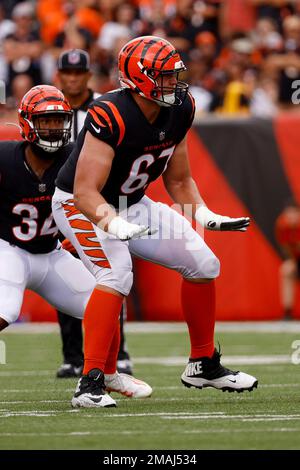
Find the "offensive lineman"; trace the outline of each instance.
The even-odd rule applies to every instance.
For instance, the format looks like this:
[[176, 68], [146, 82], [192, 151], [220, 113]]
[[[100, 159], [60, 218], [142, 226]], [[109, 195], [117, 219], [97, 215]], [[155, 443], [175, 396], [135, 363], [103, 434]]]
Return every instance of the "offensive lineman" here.
[[[79, 407], [104, 406], [94, 402], [103, 392], [104, 370], [111, 341], [115, 336], [119, 310], [124, 296], [129, 294], [132, 283], [132, 271], [131, 254], [178, 271], [182, 276], [182, 307], [189, 330], [191, 346], [190, 359], [181, 379], [185, 386], [200, 388], [210, 386], [221, 390], [236, 391], [253, 390], [258, 383], [256, 378], [242, 372], [233, 372], [220, 365], [220, 353], [214, 348], [215, 298], [214, 279], [219, 275], [219, 261], [186, 219], [167, 206], [150, 200], [144, 193], [149, 184], [163, 174], [165, 187], [176, 203], [190, 206], [190, 215], [204, 227], [214, 230], [247, 230], [249, 218], [234, 219], [215, 214], [206, 207], [191, 176], [187, 157], [186, 134], [194, 119], [194, 100], [188, 92], [188, 85], [178, 80], [178, 75], [185, 67], [178, 53], [168, 41], [157, 37], [147, 36], [134, 39], [123, 47], [119, 55], [119, 68], [121, 88], [103, 95], [90, 106], [83, 130], [70, 157], [59, 173], [53, 201], [53, 214], [59, 228], [75, 247], [82, 260], [95, 277], [97, 283], [85, 310], [84, 376], [79, 380], [71, 405]], [[129, 210], [123, 211], [125, 199]], [[163, 235], [167, 232], [171, 233], [168, 240]]]
[[[61, 248], [58, 242], [58, 231], [51, 212], [51, 200], [55, 188], [54, 184], [57, 173], [68, 157], [72, 147], [69, 142], [71, 132], [72, 112], [69, 104], [62, 93], [53, 86], [41, 85], [32, 88], [22, 99], [19, 111], [19, 122], [24, 142], [8, 141], [0, 142], [0, 292], [0, 331], [18, 319], [25, 288], [33, 290], [54, 306], [67, 314], [82, 319], [84, 310], [96, 281], [81, 262], [73, 257], [69, 252]], [[127, 396], [140, 397], [150, 396], [152, 390], [148, 385], [125, 374], [117, 374], [116, 369], [117, 352], [112, 344], [105, 369], [105, 379], [108, 391], [116, 391]], [[115, 401], [104, 392], [98, 400], [105, 406], [115, 406]]]
[[[68, 101], [73, 111], [73, 116], [70, 141], [75, 142], [83, 125], [88, 109], [92, 101], [100, 96], [99, 94], [94, 92], [88, 87], [88, 83], [92, 75], [90, 68], [90, 56], [86, 51], [79, 49], [71, 49], [61, 53], [58, 60], [57, 75], [63, 94]], [[58, 319], [60, 327], [62, 340], [64, 361], [57, 371], [57, 378], [80, 377], [83, 369], [83, 359], [82, 344], [83, 342], [81, 321], [76, 318], [58, 312]], [[124, 302], [120, 315], [120, 347], [118, 355], [117, 366], [118, 371], [132, 375], [132, 364], [126, 346], [123, 323], [126, 309], [126, 303]], [[73, 255], [78, 256], [74, 249]]]

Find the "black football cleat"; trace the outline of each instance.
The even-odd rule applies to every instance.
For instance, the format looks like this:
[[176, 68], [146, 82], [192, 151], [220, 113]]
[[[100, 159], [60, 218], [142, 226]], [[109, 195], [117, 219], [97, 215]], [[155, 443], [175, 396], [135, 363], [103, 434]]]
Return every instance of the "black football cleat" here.
[[182, 383], [187, 387], [194, 387], [200, 389], [207, 387], [212, 387], [223, 391], [234, 392], [252, 391], [258, 384], [258, 380], [254, 377], [245, 373], [237, 371], [233, 371], [222, 366], [220, 362], [221, 354], [215, 349], [212, 358], [204, 357], [196, 359], [190, 359], [181, 378]]
[[71, 402], [72, 407], [116, 407], [116, 402], [109, 395], [105, 393], [104, 374], [100, 369], [93, 369], [88, 372], [88, 375], [84, 375], [79, 379], [76, 390]]

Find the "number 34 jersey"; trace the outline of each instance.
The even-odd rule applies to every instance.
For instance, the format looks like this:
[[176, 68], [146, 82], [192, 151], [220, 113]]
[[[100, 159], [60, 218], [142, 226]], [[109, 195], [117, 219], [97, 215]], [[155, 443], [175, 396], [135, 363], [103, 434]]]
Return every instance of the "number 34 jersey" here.
[[0, 143], [0, 238], [33, 254], [50, 252], [57, 246], [58, 230], [52, 217], [51, 202], [55, 187], [54, 183], [59, 169], [65, 162], [72, 149], [70, 145], [58, 150], [55, 161], [45, 172], [41, 180], [37, 177], [26, 162], [25, 155], [26, 142], [4, 141]]
[[[85, 135], [88, 130], [96, 138], [105, 142], [114, 149], [115, 153], [109, 177], [101, 193], [106, 200], [115, 207], [119, 207], [120, 197], [126, 197], [127, 206], [134, 204], [142, 198], [148, 185], [162, 174], [165, 170], [177, 144], [181, 142], [191, 125], [194, 117], [194, 101], [190, 94], [180, 106], [168, 107], [161, 107], [159, 115], [154, 123], [150, 124], [135, 101], [129, 89], [120, 89], [109, 92], [92, 102], [88, 111], [84, 126], [78, 138], [73, 152], [59, 173], [56, 183], [59, 188], [72, 194], [77, 161], [83, 144]], [[101, 154], [97, 157], [101, 160]]]

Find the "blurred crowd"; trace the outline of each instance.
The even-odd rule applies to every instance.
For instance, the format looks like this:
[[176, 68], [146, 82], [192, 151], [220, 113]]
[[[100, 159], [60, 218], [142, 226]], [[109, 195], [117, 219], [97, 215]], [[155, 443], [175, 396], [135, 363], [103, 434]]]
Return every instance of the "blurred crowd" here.
[[300, 97], [300, 0], [126, 0], [32, 0], [28, 1], [0, 0], [0, 79], [6, 83], [7, 104], [0, 107], [1, 121], [16, 110], [19, 100], [31, 86], [41, 83], [56, 84], [56, 68], [58, 55], [64, 50], [72, 48], [83, 48], [90, 53], [93, 76], [89, 85], [93, 90], [102, 93], [119, 86], [116, 66], [118, 51], [131, 38], [142, 35], [155, 35], [169, 39], [181, 53], [187, 68], [184, 79], [188, 82], [196, 100], [197, 118], [212, 112], [224, 115], [238, 115], [272, 116], [282, 109], [298, 109], [294, 98]]

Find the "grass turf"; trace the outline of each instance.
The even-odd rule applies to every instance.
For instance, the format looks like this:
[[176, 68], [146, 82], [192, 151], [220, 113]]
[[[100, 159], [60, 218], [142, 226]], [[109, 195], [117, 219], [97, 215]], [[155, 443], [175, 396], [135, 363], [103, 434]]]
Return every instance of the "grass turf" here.
[[[70, 401], [77, 380], [63, 380], [55, 378], [56, 367], [61, 363], [59, 334], [3, 334], [0, 339], [5, 341], [7, 353], [7, 365], [0, 365], [0, 449], [148, 449], [300, 449], [300, 365], [286, 364], [231, 366], [256, 376], [259, 380], [259, 388], [251, 393], [230, 394], [212, 389], [197, 390], [184, 388], [179, 381], [184, 366], [171, 366], [137, 363], [134, 368], [135, 375], [148, 381], [154, 388], [153, 396], [145, 400], [132, 400], [114, 395], [118, 402], [117, 409], [89, 409], [71, 410]], [[216, 338], [221, 344], [225, 356], [291, 355], [293, 351], [291, 345], [300, 335], [288, 333], [239, 333], [219, 333]], [[128, 336], [129, 348], [133, 358], [188, 356], [188, 342], [186, 333], [135, 334], [131, 332]]]

